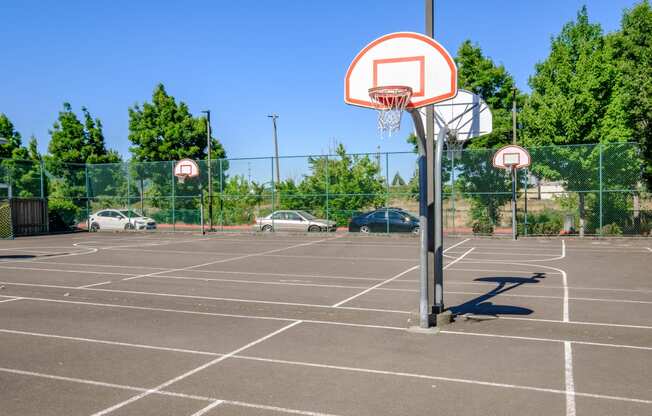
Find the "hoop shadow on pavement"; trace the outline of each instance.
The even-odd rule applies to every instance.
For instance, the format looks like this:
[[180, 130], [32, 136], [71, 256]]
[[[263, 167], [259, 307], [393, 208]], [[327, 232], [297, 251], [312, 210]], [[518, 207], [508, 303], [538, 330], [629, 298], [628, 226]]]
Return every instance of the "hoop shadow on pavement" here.
[[498, 285], [487, 293], [477, 297], [459, 305], [448, 308], [455, 315], [472, 314], [487, 315], [528, 315], [534, 312], [532, 309], [516, 306], [495, 304], [487, 300], [526, 284], [535, 284], [540, 282], [540, 279], [545, 278], [545, 273], [534, 273], [532, 277], [527, 278], [521, 277], [486, 277], [475, 279], [475, 281], [496, 283]]

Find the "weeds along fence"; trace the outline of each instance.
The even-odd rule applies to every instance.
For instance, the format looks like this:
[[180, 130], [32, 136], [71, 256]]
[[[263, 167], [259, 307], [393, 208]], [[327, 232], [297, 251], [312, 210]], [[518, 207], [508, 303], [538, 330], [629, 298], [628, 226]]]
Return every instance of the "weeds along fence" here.
[[[250, 229], [256, 219], [281, 209], [303, 210], [321, 218], [333, 220], [345, 228], [352, 217], [377, 208], [398, 208], [417, 213], [419, 194], [415, 153], [386, 153], [348, 154], [341, 151], [336, 154], [272, 158], [224, 159], [211, 161], [210, 172], [206, 161], [199, 161], [201, 175], [182, 184], [173, 175], [174, 161], [156, 162], [128, 162], [109, 164], [67, 164], [51, 159], [32, 161], [0, 160], [0, 198], [47, 198], [51, 232], [71, 227], [86, 228], [89, 214], [105, 208], [129, 209], [153, 218], [162, 230], [198, 230], [202, 214], [207, 225], [218, 231]], [[520, 235], [584, 234], [589, 235], [649, 235], [652, 224], [652, 199], [642, 183], [642, 165], [639, 146], [628, 142], [595, 145], [557, 146], [529, 148], [532, 158], [531, 168], [517, 172], [517, 221]], [[508, 234], [511, 230], [511, 180], [508, 172], [494, 168], [491, 162], [494, 149], [472, 149], [445, 153], [442, 169], [444, 181], [445, 232], [459, 234]], [[384, 231], [393, 231], [390, 219], [385, 221]], [[275, 177], [278, 162], [280, 178]]]

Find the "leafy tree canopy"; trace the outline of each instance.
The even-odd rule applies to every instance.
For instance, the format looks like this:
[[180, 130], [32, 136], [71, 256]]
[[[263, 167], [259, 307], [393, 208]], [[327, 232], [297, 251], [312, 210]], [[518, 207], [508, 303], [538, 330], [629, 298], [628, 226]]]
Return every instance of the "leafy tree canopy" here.
[[9, 119], [4, 113], [0, 113], [0, 138], [4, 138], [8, 143], [0, 145], [0, 158], [11, 158], [14, 151], [20, 148], [22, 144], [20, 132], [16, 131], [13, 124]]
[[[484, 56], [479, 45], [473, 43], [467, 39], [459, 48], [455, 59], [458, 67], [458, 84], [459, 88], [468, 90], [480, 96], [485, 100], [492, 111], [493, 119], [493, 133], [474, 139], [469, 143], [469, 147], [476, 148], [490, 148], [510, 143], [512, 139], [512, 117], [511, 112], [515, 83], [513, 78], [502, 64], [497, 66], [491, 58]], [[517, 102], [524, 102], [524, 95], [518, 93]]]
[[120, 161], [120, 157], [117, 152], [106, 148], [101, 122], [98, 118], [94, 119], [86, 108], [82, 106], [83, 123], [77, 117], [69, 103], [64, 103], [57, 120], [53, 125], [53, 129], [49, 131], [51, 138], [48, 148], [50, 159], [59, 163], [77, 163], [82, 164], [111, 163]]
[[[621, 23], [621, 30], [611, 35], [606, 39], [610, 54], [617, 71], [616, 88], [618, 92], [618, 96], [609, 110], [621, 118], [626, 135], [623, 139], [629, 139], [638, 143], [641, 147], [645, 164], [645, 174], [648, 185], [652, 184], [652, 8], [648, 0], [644, 0], [630, 9], [624, 12]], [[610, 136], [619, 137], [618, 131], [608, 131]], [[619, 125], [616, 123], [604, 124], [605, 129]]]
[[[205, 117], [193, 117], [185, 103], [181, 102], [177, 103], [174, 97], [167, 93], [163, 84], [158, 84], [154, 90], [151, 103], [145, 102], [141, 106], [137, 104], [129, 110], [129, 139], [133, 145], [130, 149], [136, 161], [154, 161], [177, 160], [184, 158], [202, 159], [207, 156], [206, 138], [207, 134], [207, 125]], [[226, 158], [226, 154], [222, 145], [215, 138], [211, 138], [212, 159]]]

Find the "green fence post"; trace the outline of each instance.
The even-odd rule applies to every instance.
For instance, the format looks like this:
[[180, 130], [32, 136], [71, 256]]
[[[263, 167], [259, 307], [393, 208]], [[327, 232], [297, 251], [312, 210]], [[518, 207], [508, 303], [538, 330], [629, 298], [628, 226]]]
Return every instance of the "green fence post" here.
[[325, 185], [326, 203], [326, 219], [328, 222], [329, 218], [329, 186], [330, 182], [329, 165], [329, 159], [328, 154], [326, 154], [325, 159], [325, 163], [326, 181]]
[[86, 206], [86, 213], [87, 231], [90, 232], [90, 219], [89, 200], [89, 190], [90, 192], [89, 185], [88, 168], [88, 164], [85, 164], [85, 174]]
[[[271, 164], [271, 185], [272, 207], [272, 213], [274, 213], [275, 209], [275, 191], [274, 170], [274, 158], [272, 157], [270, 158]], [[271, 218], [272, 220], [272, 228], [273, 232], [275, 230], [274, 225], [274, 216], [273, 214]]]
[[[385, 171], [386, 169], [386, 207], [390, 206], [389, 205], [390, 199], [389, 191], [390, 193], [389, 182], [389, 171], [388, 158], [388, 154], [386, 151]], [[389, 218], [387, 218], [386, 226], [386, 230], [389, 235]], [[379, 168], [380, 170], [380, 165]]]
[[40, 196], [43, 201], [45, 197], [44, 188], [44, 162], [41, 158], [40, 163]]
[[599, 233], [602, 237], [603, 231], [603, 173], [603, 145], [599, 143], [599, 203]]
[[524, 235], [527, 236], [528, 234], [528, 187], [529, 169], [526, 168], [524, 171], [525, 171], [525, 177], [524, 198]]
[[219, 163], [220, 191], [220, 202], [219, 206], [220, 212], [220, 227], [221, 231], [224, 231], [224, 227], [223, 206], [223, 167], [222, 163], [223, 159], [219, 159]]
[[175, 187], [175, 183], [174, 166], [171, 170], [171, 196], [172, 214], [172, 218], [173, 232], [176, 232], [176, 215], [175, 208], [176, 204]]

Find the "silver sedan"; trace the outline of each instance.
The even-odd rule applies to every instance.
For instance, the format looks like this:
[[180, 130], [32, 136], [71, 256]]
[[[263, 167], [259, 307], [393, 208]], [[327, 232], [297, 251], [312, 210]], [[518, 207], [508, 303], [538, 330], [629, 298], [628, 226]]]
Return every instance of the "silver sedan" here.
[[274, 212], [265, 217], [257, 219], [255, 227], [257, 230], [269, 232], [274, 230], [279, 231], [312, 232], [323, 231], [336, 231], [337, 226], [335, 221], [319, 219], [307, 212], [299, 210], [285, 210]]

